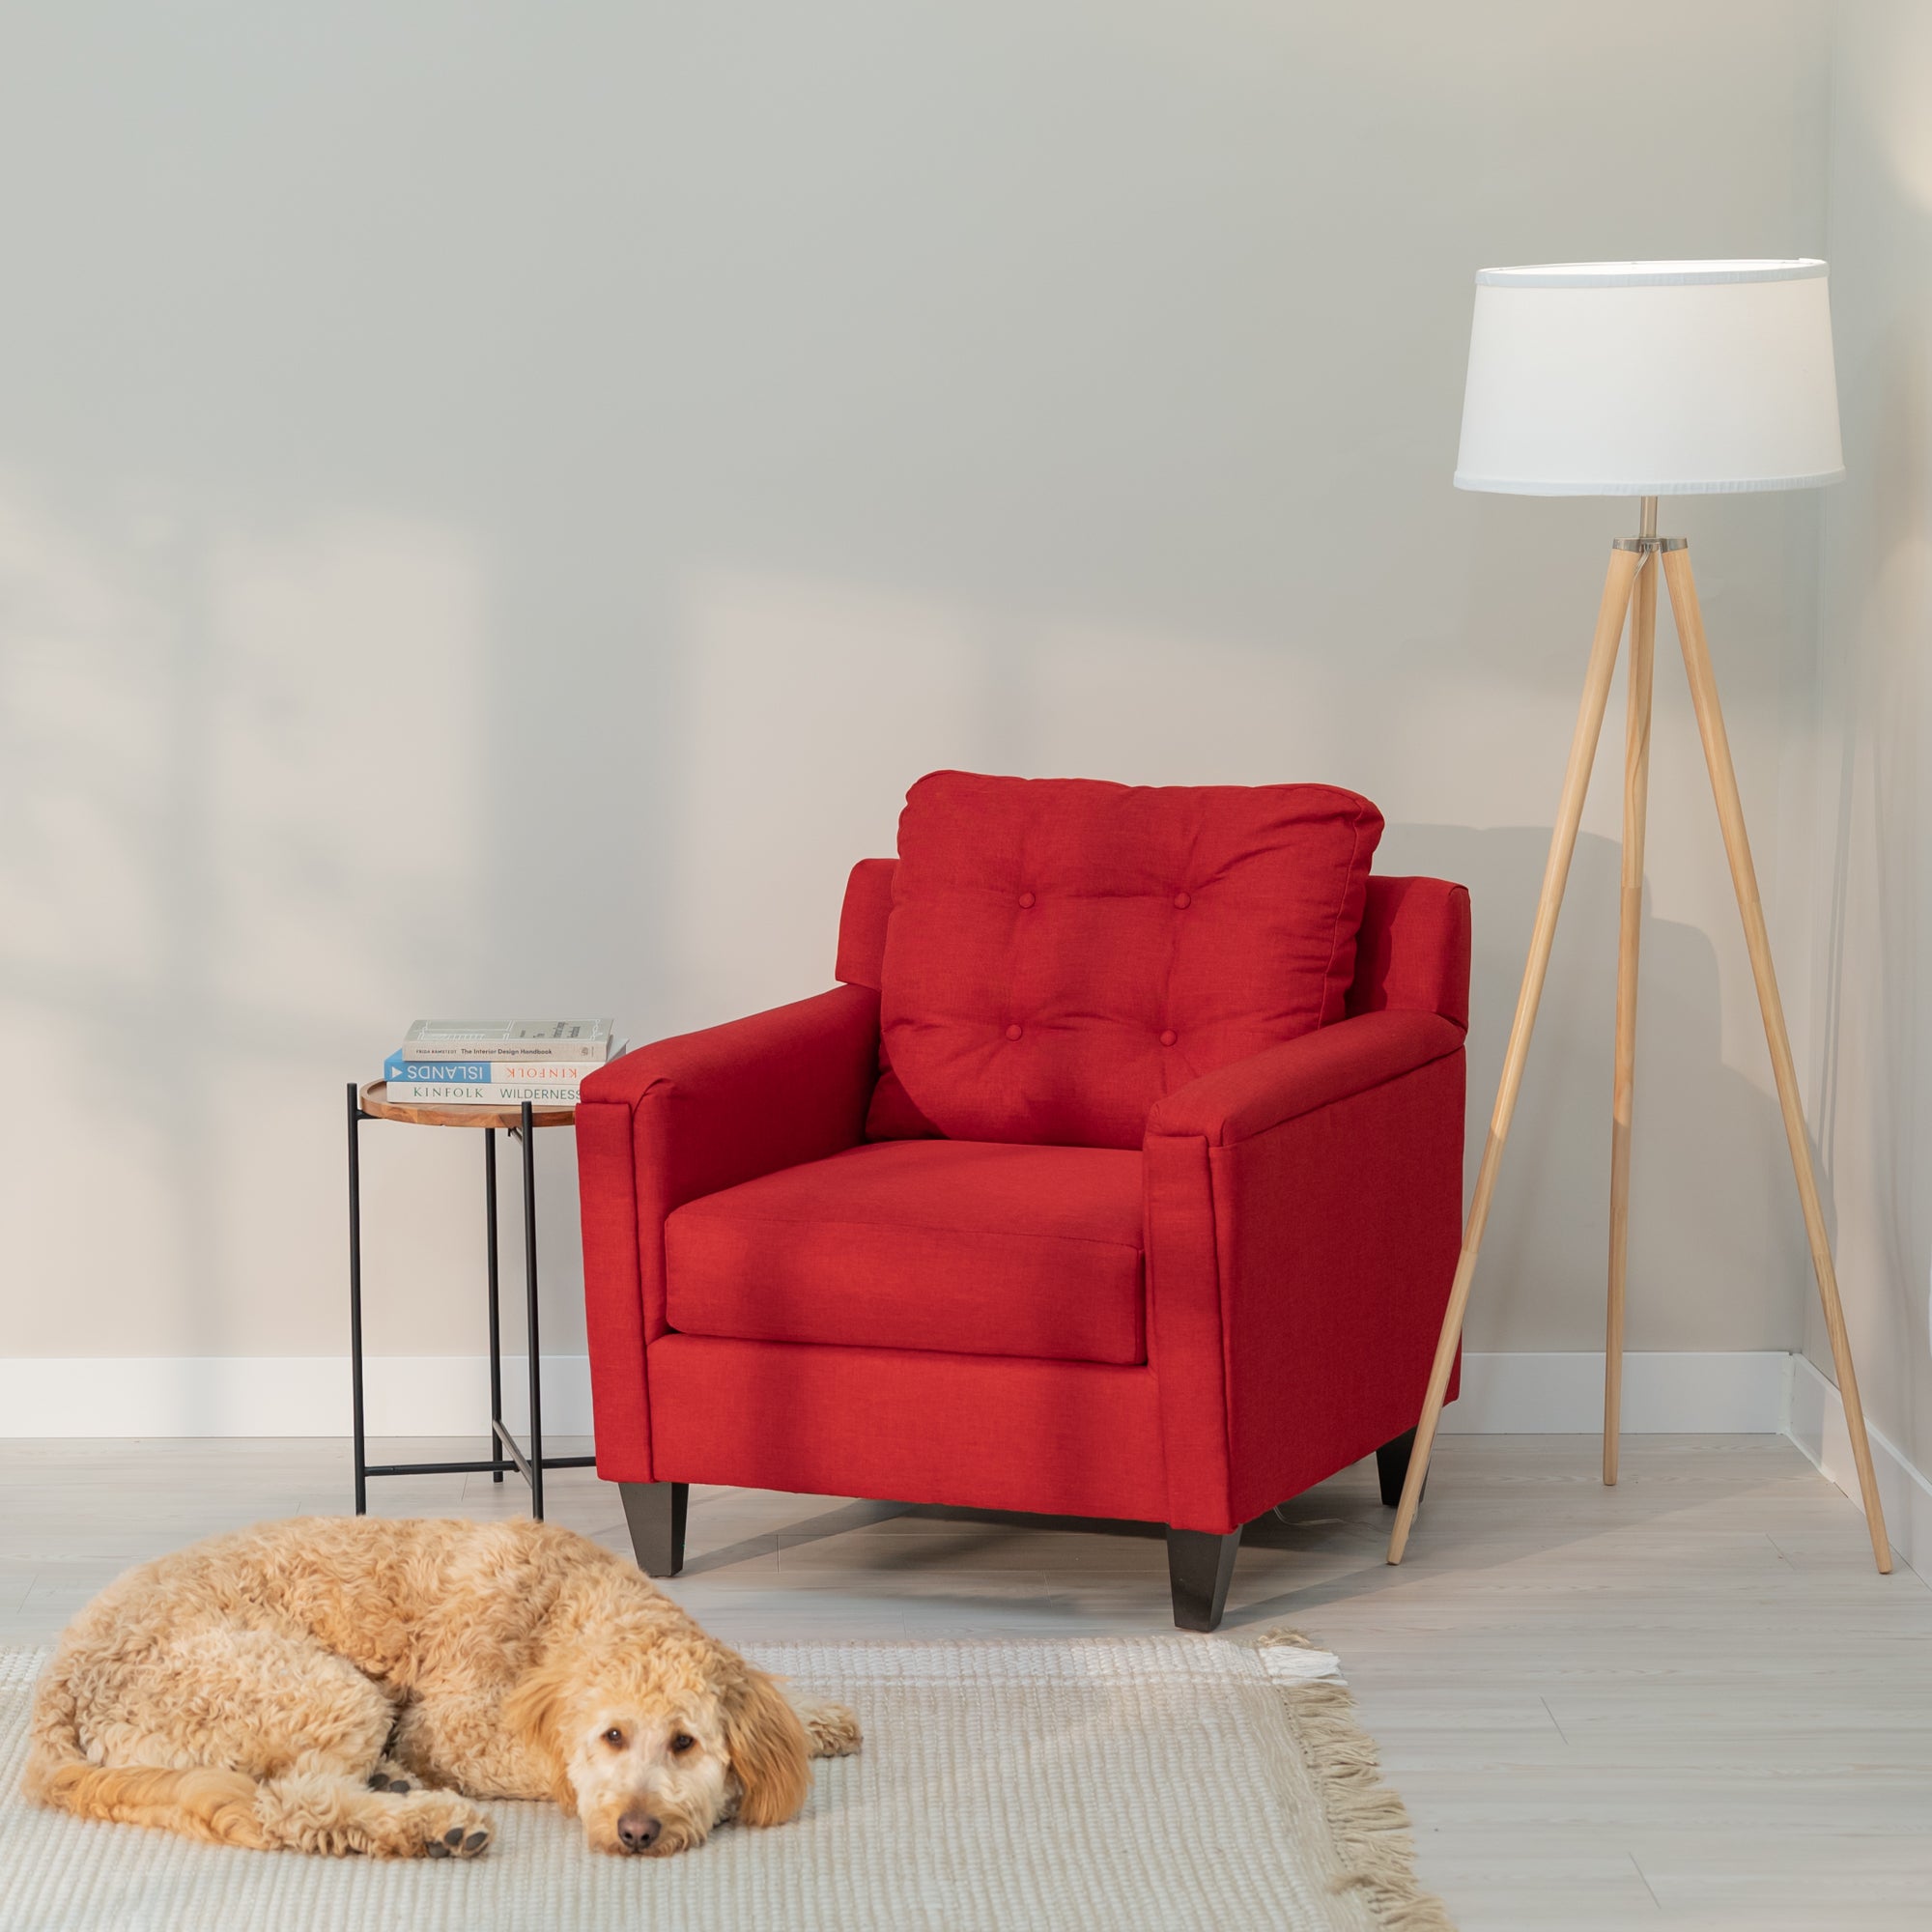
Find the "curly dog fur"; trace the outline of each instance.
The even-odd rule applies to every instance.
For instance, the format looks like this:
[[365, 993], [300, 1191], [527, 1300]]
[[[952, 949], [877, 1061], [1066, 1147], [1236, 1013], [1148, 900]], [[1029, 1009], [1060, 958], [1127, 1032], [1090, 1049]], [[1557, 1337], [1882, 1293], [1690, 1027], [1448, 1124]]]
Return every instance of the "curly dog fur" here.
[[99, 1596], [69, 1628], [38, 1689], [24, 1786], [30, 1797], [79, 1816], [136, 1823], [227, 1844], [339, 1855], [472, 1857], [488, 1847], [491, 1824], [473, 1799], [550, 1799], [579, 1820], [597, 1851], [664, 1855], [699, 1844], [723, 1818], [767, 1827], [795, 1817], [810, 1788], [809, 1758], [857, 1749], [857, 1719], [838, 1705], [796, 1710], [772, 1679], [702, 1631], [629, 1562], [572, 1531], [539, 1522], [303, 1518], [212, 1539], [130, 1572]]

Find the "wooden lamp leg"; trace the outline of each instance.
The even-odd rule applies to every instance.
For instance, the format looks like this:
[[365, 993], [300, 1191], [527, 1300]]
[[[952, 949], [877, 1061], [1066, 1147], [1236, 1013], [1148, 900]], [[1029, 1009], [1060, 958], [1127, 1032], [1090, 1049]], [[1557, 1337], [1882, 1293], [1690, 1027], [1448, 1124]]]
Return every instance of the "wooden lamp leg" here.
[[1520, 1084], [1615, 665], [1625, 616], [1640, 557], [1634, 551], [1612, 550], [1542, 887], [1529, 952], [1460, 1257], [1442, 1324], [1388, 1551], [1389, 1564], [1400, 1563], [1417, 1508], [1461, 1332], [1499, 1163]]
[[1658, 573], [1653, 559], [1646, 559], [1632, 598], [1628, 689], [1614, 1074], [1603, 1475], [1605, 1485], [1616, 1485], [1618, 1472], [1634, 1085]]
[[1836, 1280], [1737, 783], [1688, 551], [1666, 553], [1663, 568], [1744, 927], [1812, 1261], [1878, 1570], [1889, 1575], [1892, 1563]]

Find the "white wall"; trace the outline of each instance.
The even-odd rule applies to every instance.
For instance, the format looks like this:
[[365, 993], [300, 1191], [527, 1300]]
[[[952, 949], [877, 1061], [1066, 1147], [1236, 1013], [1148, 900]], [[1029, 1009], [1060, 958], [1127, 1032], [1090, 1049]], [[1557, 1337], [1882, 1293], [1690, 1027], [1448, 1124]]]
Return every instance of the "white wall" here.
[[[427, 1009], [616, 1010], [635, 1037], [703, 1023], [827, 983], [839, 884], [854, 856], [890, 850], [904, 785], [934, 764], [1172, 781], [1331, 779], [1369, 792], [1391, 821], [1380, 863], [1466, 880], [1478, 925], [1472, 1151], [1500, 1056], [1616, 506], [1463, 497], [1450, 488], [1473, 269], [1489, 261], [1824, 251], [1826, 16], [1814, 0], [1628, 0], [1608, 12], [1520, 0], [1341, 8], [1246, 0], [607, 7], [120, 5], [12, 11], [0, 82], [0, 1045], [14, 1087], [1, 1150], [6, 1354], [293, 1355], [343, 1346], [342, 1089]], [[1665, 656], [1659, 690], [1630, 1340], [1634, 1349], [1782, 1350], [1801, 1337], [1802, 1253], [1747, 971], [1682, 687]], [[1617, 821], [1614, 748], [1593, 800], [1470, 1327], [1479, 1350], [1600, 1347]], [[1808, 766], [1782, 753], [1812, 699], [1818, 506], [1796, 497], [1689, 503], [1669, 522], [1692, 540], [1775, 921], [1806, 916]], [[476, 1147], [469, 1137], [366, 1129], [372, 1349], [467, 1354], [480, 1346]], [[553, 1350], [580, 1347], [568, 1147], [544, 1150]]]
[[[1832, 120], [1830, 221], [1848, 483], [1826, 500], [1813, 833], [1815, 966], [1803, 1043], [1819, 1104], [1814, 1126], [1826, 1164], [1841, 1284], [1861, 1388], [1871, 1418], [1921, 1471], [1932, 1470], [1932, 1364], [1927, 1328], [1928, 1267], [1932, 1267], [1932, 11], [1907, 0], [1863, 0], [1839, 14]], [[1829, 1371], [1831, 1354], [1815, 1309], [1808, 1318], [1806, 1352]]]

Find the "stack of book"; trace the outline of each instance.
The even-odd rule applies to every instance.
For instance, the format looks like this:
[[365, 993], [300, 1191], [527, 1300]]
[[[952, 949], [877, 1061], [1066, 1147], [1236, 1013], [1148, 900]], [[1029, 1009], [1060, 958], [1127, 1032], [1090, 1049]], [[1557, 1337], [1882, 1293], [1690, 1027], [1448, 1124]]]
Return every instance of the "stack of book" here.
[[414, 1021], [402, 1046], [384, 1062], [385, 1097], [403, 1103], [517, 1105], [527, 1099], [534, 1105], [575, 1105], [582, 1078], [623, 1052], [626, 1042], [612, 1038], [612, 1020]]

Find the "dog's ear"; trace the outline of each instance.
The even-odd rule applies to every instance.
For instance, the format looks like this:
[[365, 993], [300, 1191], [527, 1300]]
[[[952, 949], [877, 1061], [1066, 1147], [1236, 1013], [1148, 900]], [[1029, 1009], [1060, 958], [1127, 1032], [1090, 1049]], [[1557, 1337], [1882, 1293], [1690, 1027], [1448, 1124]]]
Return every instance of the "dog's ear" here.
[[748, 1666], [739, 1680], [728, 1688], [723, 1699], [726, 1749], [742, 1793], [738, 1820], [752, 1826], [771, 1826], [787, 1822], [802, 1808], [810, 1790], [809, 1741], [800, 1718], [771, 1677]]
[[569, 1814], [577, 1814], [577, 1797], [567, 1775], [568, 1745], [562, 1734], [562, 1719], [574, 1677], [563, 1660], [532, 1667], [518, 1680], [502, 1703], [502, 1719], [509, 1733], [539, 1758], [551, 1782], [553, 1799]]

